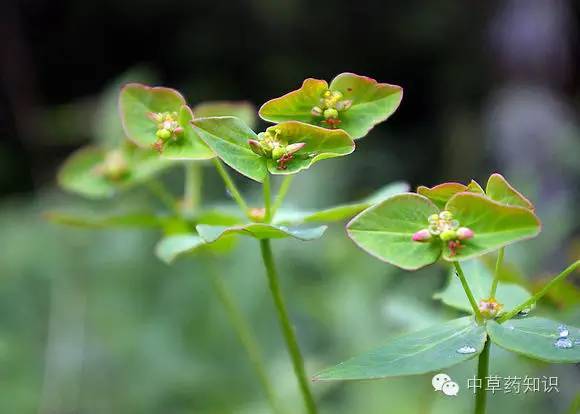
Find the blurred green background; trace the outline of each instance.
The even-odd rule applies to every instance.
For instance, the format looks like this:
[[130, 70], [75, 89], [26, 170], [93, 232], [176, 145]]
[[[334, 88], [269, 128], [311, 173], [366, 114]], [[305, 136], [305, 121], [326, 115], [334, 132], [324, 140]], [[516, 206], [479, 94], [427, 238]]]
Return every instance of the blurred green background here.
[[[118, 139], [113, 106], [120, 81], [144, 80], [180, 89], [191, 102], [244, 98], [257, 105], [298, 87], [305, 77], [329, 78], [346, 70], [405, 87], [402, 105], [391, 119], [373, 130], [349, 157], [323, 162], [297, 178], [289, 198], [295, 207], [314, 208], [362, 198], [388, 182], [405, 179], [414, 187], [449, 180], [485, 180], [491, 172], [499, 171], [532, 199], [544, 224], [541, 237], [507, 249], [506, 261], [522, 270], [505, 274], [534, 289], [580, 255], [579, 220], [580, 53], [578, 38], [580, 5], [574, 0], [512, 0], [475, 3], [446, 0], [431, 4], [418, 1], [314, 2], [303, 0], [192, 1], [126, 0], [91, 2], [27, 0], [7, 0], [0, 17], [0, 302], [0, 412], [53, 414], [132, 413], [266, 413], [270, 412], [253, 372], [210, 285], [208, 271], [220, 272], [257, 332], [277, 392], [290, 413], [301, 413], [302, 405], [281, 336], [254, 240], [241, 240], [230, 255], [221, 257], [210, 266], [194, 256], [169, 267], [152, 255], [159, 233], [121, 230], [91, 231], [59, 227], [42, 219], [43, 212], [62, 209], [99, 213], [136, 209], [147, 203], [163, 210], [145, 189], [137, 189], [109, 201], [90, 202], [56, 189], [55, 176], [59, 164], [76, 148], [97, 140]], [[346, 238], [342, 225], [333, 225], [324, 238], [314, 242], [281, 241], [274, 244], [285, 295], [311, 373], [386, 342], [391, 337], [458, 315], [431, 298], [446, 282], [445, 268], [433, 266], [415, 273], [404, 272], [365, 255]], [[456, 399], [432, 392], [430, 375], [373, 382], [313, 384], [323, 413], [465, 413], [471, 408], [472, 394], [464, 388]], [[560, 393], [490, 394], [489, 412], [575, 412], [572, 403], [580, 388], [580, 367], [542, 364], [493, 348], [490, 373], [505, 376], [559, 376]], [[580, 296], [577, 279], [543, 302], [535, 312], [580, 325]], [[228, 200], [222, 184], [212, 168], [205, 169], [204, 200], [209, 203]], [[475, 371], [474, 361], [447, 371], [462, 387]], [[182, 190], [182, 171], [177, 167], [162, 178], [177, 195]], [[244, 193], [257, 202], [259, 186], [239, 178]]]

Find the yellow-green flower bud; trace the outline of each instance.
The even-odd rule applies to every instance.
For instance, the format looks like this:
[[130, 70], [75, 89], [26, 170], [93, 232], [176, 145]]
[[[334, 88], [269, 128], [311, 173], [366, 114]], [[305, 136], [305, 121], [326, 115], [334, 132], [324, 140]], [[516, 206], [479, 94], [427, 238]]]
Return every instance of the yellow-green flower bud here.
[[319, 117], [323, 115], [323, 109], [318, 106], [314, 106], [311, 110], [311, 114], [314, 116]]
[[339, 111], [344, 111], [349, 109], [352, 105], [352, 100], [343, 100], [336, 103], [335, 108], [336, 109]]
[[441, 232], [440, 236], [441, 240], [446, 241], [448, 241], [457, 239], [457, 235], [456, 231], [452, 230], [446, 230], [442, 232]]
[[166, 140], [170, 138], [172, 134], [168, 129], [166, 129], [162, 128], [164, 129], [160, 129], [156, 132], [156, 136], [161, 139], [164, 140]]
[[324, 118], [327, 119], [334, 119], [338, 117], [338, 112], [336, 109], [332, 108], [329, 108], [324, 111]]
[[275, 160], [277, 160], [284, 156], [286, 152], [285, 148], [279, 147], [277, 147], [272, 150], [272, 158]]
[[451, 212], [444, 210], [439, 213], [439, 218], [443, 220], [449, 221], [453, 219], [453, 216]]

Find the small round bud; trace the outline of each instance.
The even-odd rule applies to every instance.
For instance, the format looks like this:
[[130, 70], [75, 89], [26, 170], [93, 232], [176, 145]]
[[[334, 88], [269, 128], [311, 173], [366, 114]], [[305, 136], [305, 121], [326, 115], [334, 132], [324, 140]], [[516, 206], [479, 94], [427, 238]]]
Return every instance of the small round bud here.
[[175, 135], [180, 136], [182, 135], [184, 131], [183, 127], [179, 126], [175, 128], [173, 132]]
[[156, 136], [161, 139], [164, 140], [166, 140], [171, 137], [171, 132], [167, 129], [162, 128], [164, 129], [160, 129], [156, 132]]
[[413, 234], [412, 239], [413, 241], [420, 242], [424, 242], [430, 240], [432, 236], [429, 230], [427, 229], [422, 229]]
[[478, 307], [481, 313], [484, 318], [489, 319], [496, 317], [500, 313], [503, 308], [503, 304], [499, 303], [493, 298], [483, 299], [479, 302]]
[[277, 160], [281, 158], [285, 155], [286, 151], [285, 148], [279, 147], [277, 147], [272, 150], [272, 158], [275, 160]]
[[311, 114], [314, 116], [319, 117], [323, 115], [323, 110], [318, 106], [314, 106], [311, 110]]
[[323, 97], [326, 98], [330, 98], [332, 96], [332, 92], [330, 90], [326, 90], [323, 94]]
[[443, 220], [449, 221], [453, 219], [453, 216], [451, 212], [444, 210], [439, 213], [439, 218]]
[[440, 236], [441, 240], [446, 241], [448, 241], [457, 239], [457, 235], [456, 231], [452, 230], [446, 230], [442, 232], [441, 232]]
[[339, 111], [344, 111], [348, 109], [352, 106], [352, 100], [343, 100], [336, 103], [335, 108], [336, 109]]
[[439, 215], [437, 214], [433, 214], [429, 216], [428, 220], [430, 224], [437, 224], [439, 220]]
[[294, 154], [303, 148], [306, 144], [302, 142], [297, 143], [291, 144], [286, 147], [286, 154], [292, 155], [293, 154]]
[[264, 151], [260, 142], [256, 140], [251, 139], [247, 141], [252, 151], [258, 155], [263, 156], [265, 155]]
[[336, 109], [332, 108], [329, 108], [324, 111], [324, 118], [329, 119], [334, 119], [338, 117], [338, 112]]
[[470, 239], [474, 237], [474, 232], [470, 228], [465, 227], [461, 227], [456, 230], [457, 235], [458, 240], [466, 240]]
[[255, 222], [263, 222], [265, 218], [265, 209], [263, 208], [252, 208], [248, 211], [250, 219]]

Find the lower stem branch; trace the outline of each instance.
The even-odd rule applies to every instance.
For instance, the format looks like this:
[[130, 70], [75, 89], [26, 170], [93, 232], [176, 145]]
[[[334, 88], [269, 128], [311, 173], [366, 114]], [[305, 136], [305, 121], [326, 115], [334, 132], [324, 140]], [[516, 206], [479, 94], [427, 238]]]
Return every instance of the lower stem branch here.
[[580, 265], [580, 260], [578, 260], [572, 264], [549, 282], [539, 291], [527, 300], [514, 308], [509, 312], [505, 314], [497, 320], [498, 323], [502, 323], [510, 319], [516, 315], [521, 311], [528, 308], [534, 304], [544, 296], [554, 285], [558, 283], [564, 279], [576, 270]]
[[185, 162], [185, 174], [184, 199], [183, 203], [184, 211], [190, 213], [195, 211], [199, 206], [201, 201], [202, 171], [201, 165], [197, 162], [193, 161]]
[[503, 264], [504, 255], [505, 251], [505, 247], [501, 247], [499, 251], [496, 263], [495, 270], [494, 278], [491, 289], [490, 294], [490, 298], [493, 299], [495, 298], [497, 288], [499, 280], [501, 268]]
[[477, 373], [478, 383], [478, 387], [476, 387], [475, 406], [474, 414], [485, 414], [486, 410], [486, 392], [485, 381], [489, 374], [489, 358], [491, 342], [487, 337], [483, 350], [478, 358], [478, 369]]
[[478, 324], [483, 324], [483, 318], [479, 309], [478, 305], [468, 284], [463, 271], [458, 261], [453, 261], [454, 266], [458, 277], [472, 307], [476, 320]]
[[233, 296], [228, 289], [221, 275], [210, 265], [208, 265], [212, 285], [216, 294], [221, 302], [232, 325], [241, 343], [245, 350], [252, 365], [261, 384], [265, 394], [272, 408], [273, 412], [278, 413], [283, 413], [280, 407], [266, 370], [258, 343], [253, 334], [247, 321], [243, 316]]
[[302, 395], [309, 414], [316, 414], [317, 410], [313, 396], [310, 389], [304, 366], [304, 362], [300, 350], [293, 328], [289, 319], [288, 313], [283, 299], [273, 258], [270, 242], [270, 240], [260, 240], [260, 244], [263, 262], [266, 269], [270, 291], [275, 304], [279, 321], [289, 354], [290, 354], [295, 374], [297, 378]]
[[221, 161], [217, 157], [212, 159], [212, 161], [218, 173], [224, 182], [228, 191], [231, 196], [235, 201], [246, 216], [248, 215], [248, 208], [247, 204]]
[[283, 180], [278, 191], [273, 204], [272, 209], [271, 215], [273, 217], [282, 204], [289, 190], [294, 178], [294, 174], [290, 175], [286, 175]]

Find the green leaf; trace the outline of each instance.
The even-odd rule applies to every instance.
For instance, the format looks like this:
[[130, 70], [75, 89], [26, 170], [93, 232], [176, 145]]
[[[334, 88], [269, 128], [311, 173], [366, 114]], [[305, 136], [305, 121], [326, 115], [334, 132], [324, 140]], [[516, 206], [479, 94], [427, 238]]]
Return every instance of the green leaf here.
[[188, 234], [177, 234], [163, 238], [155, 247], [155, 253], [157, 257], [166, 263], [169, 264], [179, 257], [191, 253], [207, 243], [198, 235], [190, 233]]
[[276, 215], [276, 223], [292, 223], [297, 224], [302, 223], [325, 222], [332, 222], [345, 220], [351, 218], [365, 209], [396, 194], [407, 192], [409, 189], [409, 184], [405, 182], [394, 182], [383, 187], [369, 196], [355, 203], [345, 204], [317, 211], [279, 211]]
[[486, 195], [493, 200], [503, 204], [514, 206], [519, 206], [533, 211], [534, 207], [532, 203], [507, 182], [507, 180], [500, 174], [495, 173], [490, 176], [486, 186]]
[[195, 217], [196, 224], [205, 224], [214, 225], [231, 226], [244, 223], [246, 217], [240, 213], [236, 206], [235, 210], [234, 208], [223, 209], [225, 208], [215, 208], [203, 210]]
[[281, 97], [273, 99], [263, 104], [259, 111], [260, 117], [265, 120], [277, 123], [287, 121], [298, 121], [315, 125], [319, 125], [319, 121], [312, 116], [311, 111], [314, 106], [318, 105], [323, 93], [328, 90], [328, 84], [326, 81], [312, 78], [307, 78], [303, 83], [300, 89], [288, 93]]
[[[384, 346], [368, 353], [353, 358], [334, 367], [328, 369], [315, 376], [314, 380], [326, 381], [331, 380], [367, 380], [409, 375], [417, 375], [441, 370], [471, 359], [481, 353], [486, 339], [485, 327], [476, 325], [472, 317], [463, 317], [426, 329], [401, 336], [392, 340]], [[475, 347], [475, 352], [467, 355], [456, 351], [465, 346]]]
[[469, 188], [462, 184], [453, 182], [449, 182], [434, 186], [435, 187], [430, 188], [423, 186], [419, 186], [417, 189], [417, 193], [426, 197], [430, 199], [438, 208], [443, 209], [448, 200], [454, 195], [458, 193], [467, 191]]
[[467, 185], [467, 191], [472, 192], [474, 193], [485, 194], [485, 192], [479, 183], [474, 180], [470, 180], [472, 181]]
[[173, 89], [162, 87], [151, 87], [146, 85], [135, 83], [130, 83], [122, 87], [119, 98], [119, 109], [124, 130], [129, 139], [130, 139], [140, 146], [145, 147], [150, 147], [157, 140], [156, 136], [157, 126], [155, 122], [148, 118], [147, 113], [179, 112], [182, 106], [187, 104], [181, 93]]
[[[59, 184], [63, 189], [91, 198], [103, 198], [110, 197], [121, 191], [146, 181], [171, 165], [168, 161], [161, 160], [152, 150], [142, 150], [128, 143], [118, 149], [110, 151], [94, 147], [84, 147], [72, 154], [60, 168], [57, 179]], [[108, 176], [109, 166], [116, 168], [118, 174]]]
[[330, 90], [342, 92], [344, 99], [352, 100], [352, 104], [351, 108], [343, 112], [340, 117], [341, 123], [339, 127], [349, 133], [352, 137], [356, 139], [364, 137], [375, 125], [388, 119], [396, 110], [400, 104], [403, 96], [403, 89], [399, 86], [381, 83], [371, 78], [350, 73], [342, 73], [333, 79], [330, 85]]
[[553, 363], [576, 363], [580, 362], [580, 346], [574, 345], [574, 341], [580, 339], [580, 329], [575, 327], [568, 327], [569, 333], [568, 337], [572, 343], [572, 347], [561, 349], [556, 347], [555, 343], [559, 337], [558, 322], [538, 317], [528, 317], [519, 319], [512, 319], [502, 324], [499, 324], [491, 320], [487, 322], [487, 330], [492, 341], [496, 344], [510, 351], [535, 359]]
[[[493, 280], [493, 274], [484, 263], [478, 260], [471, 260], [462, 264], [466, 279], [477, 302], [483, 299], [488, 299], [490, 294], [490, 290]], [[448, 284], [444, 290], [435, 294], [434, 298], [439, 299], [447, 305], [467, 312], [472, 313], [472, 308], [461, 284], [453, 269], [451, 269]], [[497, 287], [496, 296], [497, 301], [503, 305], [502, 313], [509, 311], [529, 298], [530, 294], [522, 287], [516, 284], [500, 282]]]
[[300, 143], [305, 143], [304, 147], [294, 154], [292, 159], [286, 163], [286, 169], [280, 169], [276, 161], [272, 159], [267, 160], [268, 171], [272, 174], [293, 174], [308, 168], [317, 162], [326, 159], [347, 155], [353, 152], [355, 147], [354, 143], [347, 133], [341, 130], [331, 130], [318, 127], [295, 121], [288, 121], [268, 128], [266, 132], [276, 133], [279, 138], [285, 141], [289, 144]]
[[43, 215], [48, 220], [58, 224], [77, 227], [97, 229], [110, 228], [159, 228], [164, 226], [166, 220], [162, 217], [157, 216], [149, 213], [133, 213], [103, 217], [74, 214], [63, 212], [48, 212]]
[[262, 223], [250, 223], [248, 224], [228, 227], [224, 226], [216, 226], [199, 224], [196, 228], [199, 234], [206, 242], [211, 243], [226, 235], [234, 234], [238, 234], [258, 239], [268, 239], [293, 238], [304, 241], [308, 241], [317, 239], [321, 237], [327, 228], [327, 226], [312, 227], [312, 228], [278, 226]]
[[364, 211], [352, 220], [347, 226], [348, 235], [357, 245], [370, 254], [382, 260], [407, 270], [414, 270], [435, 262], [441, 254], [441, 242], [437, 239], [424, 243], [415, 242], [411, 239], [414, 233], [427, 227], [429, 215], [439, 212], [437, 208], [428, 198], [412, 193], [404, 193], [392, 197]]
[[260, 109], [259, 114], [265, 120], [273, 122], [280, 122], [293, 120], [327, 128], [328, 126], [323, 116], [313, 116], [311, 112], [314, 106], [319, 106], [324, 93], [329, 90], [342, 93], [341, 100], [353, 102], [350, 108], [340, 112], [338, 128], [343, 129], [355, 139], [364, 137], [373, 126], [387, 119], [397, 108], [401, 101], [403, 92], [401, 87], [393, 85], [377, 83], [374, 79], [349, 73], [339, 74], [331, 83], [329, 87], [325, 80], [311, 79], [306, 79], [301, 88], [278, 98], [266, 102]]
[[257, 135], [246, 125], [240, 119], [233, 117], [215, 117], [213, 118], [202, 118], [193, 120], [193, 129], [210, 148], [228, 165], [240, 173], [258, 182], [262, 182], [267, 174], [266, 160], [252, 151], [248, 144], [248, 139], [258, 139]]
[[250, 102], [242, 101], [211, 101], [198, 104], [193, 108], [194, 118], [220, 117], [223, 116], [231, 116], [239, 118], [243, 122], [251, 128], [255, 127], [257, 120], [257, 112], [255, 107]]
[[123, 128], [128, 138], [141, 147], [149, 148], [158, 141], [156, 134], [158, 128], [157, 123], [150, 119], [148, 114], [155, 113], [174, 112], [178, 114], [178, 123], [184, 130], [183, 135], [176, 139], [169, 139], [163, 146], [161, 152], [164, 158], [175, 160], [198, 160], [212, 158], [216, 155], [208, 148], [191, 127], [190, 122], [194, 116], [187, 106], [185, 100], [179, 92], [173, 89], [162, 87], [150, 87], [142, 84], [130, 83], [122, 88], [119, 98], [119, 106]]
[[479, 194], [469, 193], [461, 193], [452, 197], [445, 207], [462, 226], [472, 229], [475, 234], [473, 238], [461, 242], [462, 247], [456, 250], [456, 255], [452, 256], [450, 250], [445, 248], [443, 254], [443, 258], [450, 261], [466, 259], [479, 256], [515, 242], [534, 237], [540, 232], [541, 226], [540, 222], [533, 212], [525, 208], [501, 204]]

